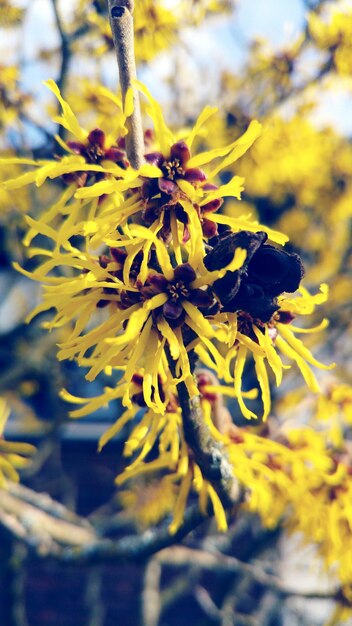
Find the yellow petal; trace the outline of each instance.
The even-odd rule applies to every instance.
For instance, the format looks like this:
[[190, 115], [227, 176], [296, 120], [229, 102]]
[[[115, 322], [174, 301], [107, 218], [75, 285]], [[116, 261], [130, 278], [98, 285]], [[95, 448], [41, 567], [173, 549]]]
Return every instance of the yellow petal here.
[[267, 372], [265, 365], [264, 358], [254, 354], [255, 368], [258, 381], [261, 389], [264, 411], [262, 419], [265, 421], [270, 413], [271, 405], [271, 398], [269, 382]]
[[[182, 306], [188, 315], [186, 318], [186, 324], [188, 321], [190, 326], [194, 331], [197, 327], [197, 333], [201, 336], [210, 337], [214, 337], [215, 333], [213, 328], [210, 323], [194, 305], [185, 300], [182, 302]], [[191, 323], [194, 322], [194, 324]]]
[[192, 130], [186, 140], [186, 144], [190, 149], [195, 138], [199, 132], [201, 128], [211, 116], [218, 112], [218, 107], [212, 107], [207, 105], [200, 114]]
[[59, 101], [61, 105], [63, 113], [63, 118], [66, 123], [66, 128], [77, 138], [81, 141], [85, 141], [87, 137], [87, 132], [82, 129], [79, 124], [77, 119], [68, 103], [64, 100], [59, 89], [56, 84], [53, 80], [49, 79], [50, 80], [44, 81], [44, 83], [56, 97]]
[[175, 360], [179, 359], [180, 353], [180, 348], [176, 337], [172, 329], [164, 318], [161, 316], [157, 322], [157, 326], [161, 333], [166, 339], [168, 343], [170, 351], [171, 357]]
[[281, 360], [274, 347], [268, 332], [268, 328], [266, 326], [264, 335], [253, 323], [252, 327], [255, 334], [258, 339], [260, 345], [265, 352], [267, 360], [275, 376], [277, 387], [281, 384], [282, 380], [283, 368]]
[[130, 86], [127, 90], [125, 98], [124, 109], [124, 113], [126, 117], [130, 117], [133, 113], [134, 109], [134, 91], [132, 87]]
[[153, 178], [159, 178], [163, 176], [163, 174], [161, 170], [156, 166], [151, 164], [145, 163], [139, 168], [138, 173], [139, 175], [144, 177]]
[[161, 152], [166, 156], [168, 156], [170, 146], [174, 143], [174, 139], [173, 135], [165, 123], [161, 108], [159, 104], [151, 95], [148, 89], [140, 82], [136, 79], [135, 85], [147, 99], [150, 104], [150, 108], [148, 109], [148, 113], [152, 119], [154, 124], [156, 138], [159, 143]]
[[228, 528], [225, 511], [218, 495], [210, 483], [207, 484], [207, 490], [213, 505], [215, 519], [217, 523], [217, 527], [220, 532], [226, 532]]
[[257, 232], [260, 230], [266, 233], [271, 241], [284, 245], [289, 239], [285, 234], [260, 224], [255, 220], [250, 220], [246, 217], [233, 218], [227, 215], [216, 213], [208, 214], [206, 218], [217, 223], [230, 226], [233, 231], [236, 232], [242, 230], [248, 230], [251, 232]]
[[183, 479], [181, 485], [175, 507], [174, 512], [174, 516], [173, 521], [169, 527], [170, 534], [175, 534], [182, 524], [183, 522], [185, 509], [187, 500], [191, 489], [192, 479], [192, 473], [190, 470]]
[[33, 171], [28, 172], [17, 177], [6, 181], [1, 185], [6, 189], [9, 190], [17, 189], [32, 183], [36, 180], [38, 173], [37, 169]]
[[201, 207], [202, 206], [215, 199], [216, 199], [228, 196], [238, 198], [236, 199], [241, 199], [241, 193], [244, 189], [243, 183], [245, 179], [239, 176], [235, 176], [226, 184], [222, 185], [216, 190], [210, 193], [205, 195], [204, 199], [199, 203]]
[[262, 129], [262, 125], [258, 121], [254, 120], [250, 123], [248, 128], [245, 132], [235, 143], [230, 153], [222, 162], [219, 166], [215, 167], [209, 175], [210, 178], [214, 177], [222, 170], [229, 167], [245, 153], [249, 149], [256, 139], [260, 136]]
[[296, 362], [310, 390], [316, 393], [320, 393], [320, 387], [318, 382], [315, 376], [303, 358], [298, 354], [295, 351], [282, 337], [278, 336], [276, 339], [276, 343], [281, 352]]
[[234, 377], [234, 386], [240, 408], [243, 415], [248, 419], [257, 419], [257, 416], [251, 411], [247, 408], [243, 400], [242, 391], [242, 378], [247, 354], [247, 350], [245, 346], [241, 345], [238, 349], [237, 356], [235, 364]]
[[326, 365], [321, 363], [314, 358], [309, 349], [304, 346], [303, 342], [295, 337], [293, 333], [288, 327], [289, 326], [279, 323], [278, 322], [277, 327], [280, 334], [304, 360], [311, 364], [320, 369], [329, 370], [335, 367], [335, 364]]

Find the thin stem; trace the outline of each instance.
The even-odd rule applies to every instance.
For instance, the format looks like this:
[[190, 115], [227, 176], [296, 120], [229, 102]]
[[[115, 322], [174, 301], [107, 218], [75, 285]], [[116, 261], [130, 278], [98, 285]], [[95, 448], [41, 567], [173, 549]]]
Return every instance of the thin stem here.
[[137, 169], [144, 163], [144, 141], [138, 92], [134, 84], [136, 77], [136, 69], [134, 51], [133, 12], [134, 7], [133, 0], [108, 0], [109, 10], [109, 16], [113, 39], [117, 57], [122, 96], [123, 102], [125, 102], [127, 92], [131, 87], [133, 91], [133, 111], [126, 121], [128, 132], [126, 139], [126, 146], [127, 156], [133, 168]]
[[[67, 82], [69, 66], [71, 58], [71, 52], [70, 39], [65, 31], [58, 8], [57, 4], [57, 0], [52, 0], [52, 2], [57, 29], [60, 37], [61, 47], [61, 58], [59, 75], [57, 81], [57, 85], [61, 92], [65, 92], [66, 82]], [[58, 131], [59, 136], [64, 139], [65, 132], [65, 128], [60, 125]]]

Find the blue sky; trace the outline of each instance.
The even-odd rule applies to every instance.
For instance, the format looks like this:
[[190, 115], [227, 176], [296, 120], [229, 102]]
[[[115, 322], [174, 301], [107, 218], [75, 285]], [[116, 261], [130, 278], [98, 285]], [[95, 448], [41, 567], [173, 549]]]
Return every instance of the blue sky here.
[[[273, 48], [279, 48], [289, 44], [296, 39], [304, 24], [305, 8], [302, 0], [238, 0], [234, 15], [217, 17], [211, 20], [210, 24], [186, 31], [183, 38], [186, 50], [177, 49], [178, 63], [181, 73], [179, 80], [183, 81], [190, 107], [196, 107], [196, 111], [208, 101], [213, 99], [212, 104], [216, 103], [216, 86], [218, 66], [236, 71], [244, 61], [249, 42], [256, 37], [267, 39]], [[19, 51], [23, 59], [26, 59], [23, 76], [24, 87], [29, 89], [38, 100], [47, 99], [47, 93], [41, 82], [59, 70], [54, 63], [38, 62], [35, 57], [39, 46], [50, 50], [57, 46], [58, 39], [54, 24], [52, 6], [50, 0], [17, 0], [17, 3], [28, 8], [24, 31], [20, 37], [12, 28], [0, 35], [0, 53], [7, 62], [13, 62], [15, 53]], [[352, 135], [352, 121], [351, 84], [338, 82], [330, 91], [319, 95], [319, 106], [314, 115], [314, 120], [320, 125], [332, 123], [340, 132]], [[175, 71], [175, 58], [170, 62], [169, 54], [159, 55], [157, 60], [140, 75], [156, 96], [167, 102], [170, 97], [170, 88], [167, 80], [172, 77]], [[102, 61], [104, 79], [113, 89], [116, 82], [116, 66], [110, 57]], [[61, 0], [60, 6], [64, 14], [68, 15], [72, 9], [72, 0]], [[86, 60], [79, 67], [79, 71], [87, 76], [91, 71], [90, 61]], [[169, 6], [175, 5], [177, 0], [169, 0]], [[209, 63], [209, 59], [213, 59], [217, 63]], [[192, 76], [197, 76], [198, 84]], [[182, 70], [187, 67], [188, 72]]]

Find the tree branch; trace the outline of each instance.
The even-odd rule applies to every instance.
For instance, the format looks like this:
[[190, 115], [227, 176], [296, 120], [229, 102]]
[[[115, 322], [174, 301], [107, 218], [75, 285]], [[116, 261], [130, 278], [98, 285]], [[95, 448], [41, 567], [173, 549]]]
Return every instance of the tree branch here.
[[213, 439], [207, 426], [204, 422], [199, 396], [190, 398], [185, 384], [182, 381], [178, 386], [179, 399], [181, 407], [185, 438], [187, 443], [192, 450], [205, 478], [211, 482], [218, 494], [224, 506], [227, 508], [239, 503], [242, 498], [240, 487], [234, 476], [232, 466], [228, 459], [222, 444]]
[[143, 561], [160, 550], [180, 541], [206, 519], [196, 506], [189, 509], [186, 513], [182, 527], [172, 536], [169, 531], [170, 520], [166, 520], [159, 528], [148, 530], [141, 535], [131, 535], [118, 540], [102, 539], [94, 526], [45, 494], [39, 494], [21, 485], [8, 482], [8, 489], [0, 489], [0, 524], [13, 536], [22, 542], [39, 557], [52, 558], [70, 564], [89, 564], [109, 561], [120, 562]]
[[[233, 468], [221, 443], [214, 440], [207, 425], [205, 424], [199, 396], [190, 398], [187, 388], [184, 382], [180, 382], [177, 387], [179, 400], [182, 411], [182, 416], [184, 432], [186, 441], [193, 452], [196, 460], [205, 478], [213, 485], [221, 500], [224, 508], [230, 508], [237, 504], [242, 500], [243, 494], [238, 482], [233, 473]], [[191, 371], [195, 371], [196, 361], [194, 353], [189, 353], [189, 357], [191, 365]], [[169, 360], [171, 371], [175, 368], [171, 357]]]
[[197, 568], [214, 572], [232, 572], [238, 574], [249, 575], [253, 580], [271, 590], [282, 597], [297, 596], [312, 599], [332, 599], [336, 600], [339, 596], [340, 590], [336, 587], [329, 591], [297, 589], [288, 587], [283, 584], [277, 576], [267, 573], [260, 567], [253, 563], [246, 563], [234, 557], [225, 555], [219, 552], [213, 553], [194, 549], [183, 546], [174, 546], [161, 551], [157, 556], [158, 561], [165, 565], [177, 567], [182, 567], [188, 565], [196, 566]]
[[67, 76], [69, 63], [71, 55], [70, 42], [70, 38], [65, 31], [63, 25], [58, 9], [57, 0], [52, 0], [52, 2], [57, 29], [60, 37], [61, 45], [61, 52], [62, 54], [60, 71], [58, 79], [57, 84], [60, 90], [64, 90], [65, 85]]
[[133, 16], [134, 5], [133, 0], [108, 0], [109, 10], [109, 16], [113, 39], [117, 57], [123, 103], [125, 103], [126, 94], [129, 88], [133, 88], [133, 100], [134, 106], [132, 114], [127, 118], [126, 122], [128, 130], [128, 134], [126, 138], [126, 146], [127, 156], [133, 168], [137, 169], [144, 163], [144, 140], [140, 109], [139, 97], [138, 92], [134, 84], [136, 77], [136, 69], [134, 53]]

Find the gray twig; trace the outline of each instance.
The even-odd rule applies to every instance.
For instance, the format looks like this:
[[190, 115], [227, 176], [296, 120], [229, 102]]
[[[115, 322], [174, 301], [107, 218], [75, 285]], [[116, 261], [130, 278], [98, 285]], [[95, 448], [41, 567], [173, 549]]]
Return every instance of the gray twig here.
[[109, 10], [109, 17], [118, 64], [123, 103], [130, 87], [133, 91], [133, 111], [126, 121], [128, 132], [126, 139], [126, 146], [127, 156], [132, 167], [137, 169], [144, 163], [144, 140], [140, 109], [139, 97], [138, 92], [134, 84], [136, 77], [136, 69], [134, 51], [133, 15], [134, 5], [133, 0], [108, 0]]

